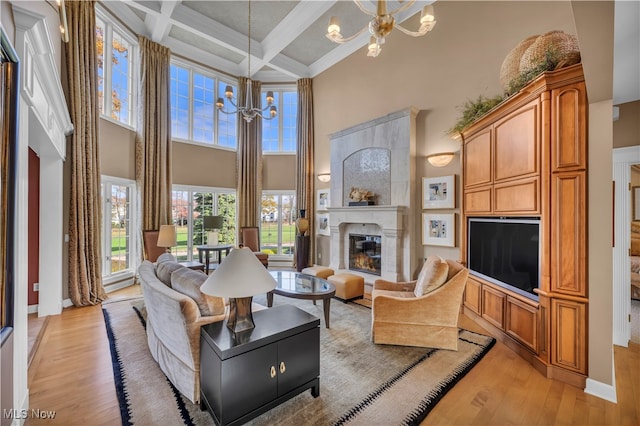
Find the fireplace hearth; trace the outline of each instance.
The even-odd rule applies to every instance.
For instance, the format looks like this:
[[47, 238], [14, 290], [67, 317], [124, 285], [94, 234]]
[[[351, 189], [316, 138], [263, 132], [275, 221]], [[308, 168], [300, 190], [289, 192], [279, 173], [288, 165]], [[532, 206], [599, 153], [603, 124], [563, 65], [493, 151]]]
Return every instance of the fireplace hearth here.
[[374, 235], [349, 234], [349, 269], [380, 276], [382, 271], [381, 268], [381, 255], [382, 251], [381, 236]]

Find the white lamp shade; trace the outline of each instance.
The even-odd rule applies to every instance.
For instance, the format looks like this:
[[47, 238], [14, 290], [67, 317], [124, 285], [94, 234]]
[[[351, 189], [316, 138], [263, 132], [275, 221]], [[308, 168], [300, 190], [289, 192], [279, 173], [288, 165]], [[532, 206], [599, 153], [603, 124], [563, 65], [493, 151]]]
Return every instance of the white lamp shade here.
[[219, 297], [238, 298], [251, 297], [258, 294], [267, 293], [275, 288], [277, 284], [275, 280], [250, 249], [246, 248], [233, 248], [229, 255], [225, 257], [216, 270], [207, 279], [202, 285], [200, 289], [203, 293]]
[[158, 236], [157, 247], [173, 247], [177, 245], [176, 226], [174, 225], [161, 225], [160, 230]]
[[456, 153], [452, 152], [446, 152], [444, 153], [439, 153], [430, 155], [426, 157], [430, 164], [435, 167], [443, 167], [449, 164], [453, 159]]

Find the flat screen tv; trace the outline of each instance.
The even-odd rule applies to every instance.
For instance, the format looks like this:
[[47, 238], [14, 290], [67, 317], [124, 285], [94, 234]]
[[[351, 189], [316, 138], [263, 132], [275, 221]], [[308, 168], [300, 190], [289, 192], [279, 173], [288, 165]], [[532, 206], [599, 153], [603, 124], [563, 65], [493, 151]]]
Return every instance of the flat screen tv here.
[[538, 300], [538, 296], [534, 293], [534, 289], [539, 287], [540, 279], [540, 221], [536, 218], [468, 218], [468, 268], [473, 274], [534, 300]]

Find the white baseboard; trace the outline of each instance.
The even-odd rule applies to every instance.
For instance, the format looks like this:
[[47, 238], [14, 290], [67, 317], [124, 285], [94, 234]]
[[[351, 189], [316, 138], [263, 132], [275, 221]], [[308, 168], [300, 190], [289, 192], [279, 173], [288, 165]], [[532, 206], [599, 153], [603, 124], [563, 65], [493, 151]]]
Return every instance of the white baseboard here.
[[63, 308], [67, 308], [73, 306], [73, 302], [69, 299], [64, 299], [63, 302]]
[[38, 313], [38, 304], [34, 304], [36, 305], [29, 305], [28, 308], [28, 314]]
[[613, 403], [617, 403], [616, 385], [615, 376], [615, 364], [612, 369], [612, 378], [613, 384], [611, 385], [606, 384], [587, 378], [586, 382], [586, 386], [584, 392], [602, 399], [609, 401]]

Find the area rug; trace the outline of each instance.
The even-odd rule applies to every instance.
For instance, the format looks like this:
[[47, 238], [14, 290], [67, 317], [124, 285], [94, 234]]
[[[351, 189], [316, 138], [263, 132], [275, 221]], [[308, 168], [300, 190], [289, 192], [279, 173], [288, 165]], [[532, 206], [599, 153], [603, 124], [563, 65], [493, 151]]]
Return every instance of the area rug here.
[[[314, 399], [308, 390], [251, 421], [249, 425], [387, 425], [396, 424], [417, 425], [424, 419], [442, 397], [485, 355], [495, 342], [493, 338], [464, 330], [459, 332], [459, 351], [404, 347], [389, 345], [375, 345], [370, 342], [370, 309], [356, 304], [331, 301], [331, 329], [326, 329], [321, 319], [321, 343], [320, 396]], [[213, 425], [213, 421], [209, 414], [183, 397], [172, 387], [151, 356], [147, 348], [144, 324], [144, 306], [142, 300], [129, 300], [103, 305], [107, 330], [111, 345], [115, 381], [120, 400], [123, 424]], [[276, 296], [273, 304], [292, 304], [319, 317], [323, 318], [322, 304]], [[253, 300], [258, 303], [266, 303], [259, 297]]]

